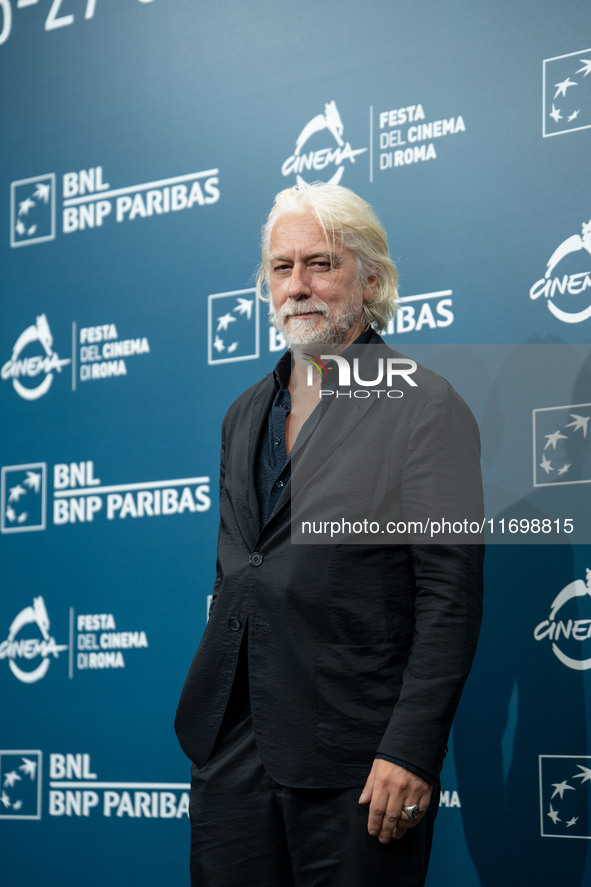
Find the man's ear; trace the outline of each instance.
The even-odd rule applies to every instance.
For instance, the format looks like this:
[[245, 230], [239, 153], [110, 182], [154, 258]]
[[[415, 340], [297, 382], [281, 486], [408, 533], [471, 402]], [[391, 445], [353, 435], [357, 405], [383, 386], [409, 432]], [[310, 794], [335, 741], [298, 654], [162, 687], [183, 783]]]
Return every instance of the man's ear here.
[[378, 282], [378, 278], [374, 275], [368, 276], [368, 278], [364, 287], [363, 296], [363, 301], [365, 302], [369, 301], [372, 297], [374, 293]]

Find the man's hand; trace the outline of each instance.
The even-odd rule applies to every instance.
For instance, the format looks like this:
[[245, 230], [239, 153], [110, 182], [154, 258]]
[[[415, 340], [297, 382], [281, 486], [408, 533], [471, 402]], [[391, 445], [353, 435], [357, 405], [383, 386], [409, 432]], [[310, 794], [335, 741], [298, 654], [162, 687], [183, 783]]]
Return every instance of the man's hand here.
[[[369, 803], [368, 830], [370, 835], [377, 836], [381, 843], [389, 843], [392, 838], [399, 839], [403, 837], [407, 829], [417, 826], [429, 804], [432, 790], [432, 786], [415, 774], [397, 765], [384, 760], [375, 759], [359, 801], [360, 805]], [[419, 807], [420, 813], [414, 820], [410, 820], [402, 810], [403, 806], [414, 806], [416, 803]]]

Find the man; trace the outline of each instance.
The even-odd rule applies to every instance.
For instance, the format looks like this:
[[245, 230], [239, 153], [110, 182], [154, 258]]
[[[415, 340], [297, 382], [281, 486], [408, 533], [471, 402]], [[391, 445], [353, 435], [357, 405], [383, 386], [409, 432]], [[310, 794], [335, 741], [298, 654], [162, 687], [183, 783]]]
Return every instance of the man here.
[[[387, 348], [374, 329], [383, 329], [394, 312], [397, 272], [388, 254], [386, 235], [368, 204], [346, 188], [322, 183], [296, 186], [279, 194], [263, 230], [258, 292], [271, 291], [271, 318], [290, 348], [273, 372], [238, 398], [225, 417], [222, 434], [218, 570], [210, 618], [182, 692], [176, 723], [180, 743], [193, 762], [191, 884], [212, 887], [387, 887], [420, 887], [425, 880], [438, 797], [438, 780], [452, 718], [473, 656], [480, 619], [482, 550], [477, 544], [432, 545], [424, 538], [373, 537], [304, 540], [293, 533], [302, 515], [335, 514], [341, 507], [351, 516], [392, 516], [394, 528], [433, 509], [459, 517], [464, 509], [481, 513], [478, 431], [469, 410], [446, 381]], [[354, 378], [367, 380], [369, 363], [389, 367], [402, 386], [375, 398], [376, 389], [344, 390], [333, 369], [363, 348]], [[331, 368], [322, 358], [334, 354]]]

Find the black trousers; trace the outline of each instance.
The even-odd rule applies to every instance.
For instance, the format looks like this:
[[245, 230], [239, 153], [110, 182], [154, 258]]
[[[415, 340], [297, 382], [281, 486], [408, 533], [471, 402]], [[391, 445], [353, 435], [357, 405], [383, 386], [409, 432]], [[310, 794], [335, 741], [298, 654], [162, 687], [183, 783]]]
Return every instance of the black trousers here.
[[439, 791], [434, 789], [430, 808], [416, 828], [412, 829], [401, 839], [383, 845], [367, 833], [368, 806], [357, 804], [363, 785], [347, 789], [298, 789], [282, 786], [267, 773], [257, 749], [247, 696], [235, 687], [212, 756], [202, 768], [193, 767], [190, 804], [191, 834], [191, 887], [422, 887], [425, 880], [432, 839], [433, 825], [439, 802]]

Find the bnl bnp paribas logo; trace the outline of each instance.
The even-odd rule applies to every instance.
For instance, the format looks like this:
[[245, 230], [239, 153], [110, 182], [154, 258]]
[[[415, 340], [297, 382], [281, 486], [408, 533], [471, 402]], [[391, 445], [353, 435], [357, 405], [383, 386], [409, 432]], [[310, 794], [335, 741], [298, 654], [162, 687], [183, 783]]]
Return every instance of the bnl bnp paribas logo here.
[[591, 127], [591, 48], [585, 50], [543, 60], [543, 136], [548, 137], [583, 130]]
[[46, 463], [32, 463], [4, 466], [0, 469], [0, 533], [5, 534], [45, 530], [47, 525], [47, 511], [49, 503], [52, 526], [69, 526], [81, 523], [90, 525], [101, 519], [111, 521], [144, 519], [206, 513], [211, 507], [210, 476], [199, 476], [110, 484], [103, 484], [95, 472], [95, 464], [91, 459], [78, 462], [53, 464], [53, 489], [49, 501], [46, 493], [48, 467]]
[[[261, 338], [259, 304], [254, 288], [210, 294], [208, 298], [208, 365], [226, 364], [260, 357]], [[414, 332], [425, 328], [436, 329], [448, 327], [454, 322], [452, 290], [440, 291], [400, 297], [396, 313], [389, 323], [384, 336]], [[268, 353], [283, 352], [287, 347], [284, 336], [269, 322], [262, 338], [267, 340]]]
[[325, 104], [323, 113], [319, 113], [310, 119], [302, 129], [296, 140], [294, 152], [282, 163], [281, 172], [284, 178], [295, 174], [297, 182], [314, 181], [327, 176], [330, 183], [339, 184], [347, 166], [355, 163], [358, 156], [366, 152], [367, 148], [353, 149], [350, 143], [343, 138], [344, 126], [335, 100]]
[[[106, 181], [102, 165], [83, 170], [68, 172], [61, 177], [62, 189], [59, 219], [63, 235], [81, 231], [100, 228], [108, 222], [123, 223], [211, 205], [217, 202], [220, 196], [219, 169], [212, 169], [114, 188]], [[11, 182], [10, 219], [10, 245], [14, 248], [54, 240], [57, 232], [57, 175], [50, 173]]]
[[[49, 753], [45, 769], [42, 750], [36, 749], [17, 750], [0, 750], [0, 820], [40, 820], [44, 815], [61, 819], [69, 825], [73, 818], [105, 817], [120, 820], [124, 818], [177, 819], [188, 817], [190, 784], [158, 781], [141, 782], [123, 781], [106, 781], [94, 771], [90, 753]], [[48, 778], [44, 787], [42, 780], [46, 769]]]

